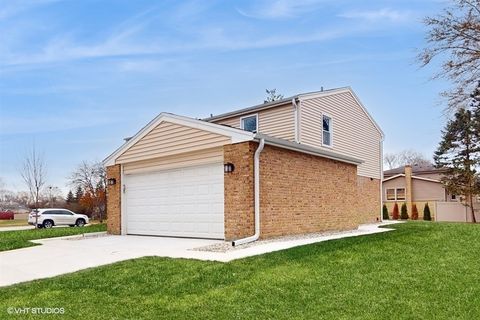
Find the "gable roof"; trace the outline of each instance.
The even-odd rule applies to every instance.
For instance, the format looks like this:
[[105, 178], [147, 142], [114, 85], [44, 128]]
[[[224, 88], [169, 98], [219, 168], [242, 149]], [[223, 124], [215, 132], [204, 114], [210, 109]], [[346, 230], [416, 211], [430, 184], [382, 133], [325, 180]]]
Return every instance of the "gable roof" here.
[[115, 164], [118, 158], [136, 143], [163, 122], [169, 122], [218, 134], [230, 137], [232, 143], [237, 143], [247, 141], [264, 139], [266, 144], [303, 153], [309, 154], [338, 161], [344, 162], [356, 165], [363, 163], [363, 161], [353, 157], [347, 156], [330, 151], [308, 146], [258, 133], [256, 134], [244, 130], [191, 118], [168, 113], [161, 113], [140, 130], [132, 137], [106, 158], [103, 162], [103, 166], [110, 166]]
[[168, 113], [161, 113], [151, 121], [104, 160], [103, 161], [104, 166], [109, 166], [115, 164], [115, 160], [126, 151], [161, 123], [165, 121], [185, 126], [202, 130], [213, 133], [230, 137], [233, 143], [235, 143], [252, 140], [254, 139], [254, 134], [248, 131], [221, 125], [210, 123], [200, 120]]
[[203, 121], [212, 122], [236, 116], [239, 116], [272, 108], [291, 103], [293, 99], [294, 100], [306, 100], [337, 94], [348, 92], [352, 95], [354, 99], [362, 109], [372, 123], [383, 139], [384, 137], [384, 133], [376, 122], [366, 108], [361, 102], [358, 97], [350, 87], [339, 87], [341, 88], [336, 88], [299, 94], [271, 102], [267, 103], [260, 104], [245, 108], [221, 114], [202, 119]]

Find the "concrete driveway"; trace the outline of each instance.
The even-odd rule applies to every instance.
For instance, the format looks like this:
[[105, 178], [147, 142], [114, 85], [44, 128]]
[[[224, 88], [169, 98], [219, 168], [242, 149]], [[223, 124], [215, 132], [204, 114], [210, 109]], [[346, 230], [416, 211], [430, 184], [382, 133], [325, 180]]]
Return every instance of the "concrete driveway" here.
[[87, 237], [75, 236], [37, 240], [32, 242], [42, 244], [38, 246], [8, 251], [0, 252], [0, 287], [28, 281], [50, 277], [108, 264], [120, 261], [148, 256], [152, 256], [206, 260], [225, 262], [266, 253], [319, 242], [386, 232], [394, 230], [389, 228], [379, 228], [377, 227], [398, 222], [391, 221], [383, 223], [361, 226], [355, 230], [348, 231], [331, 234], [305, 237], [300, 236], [289, 239], [285, 239], [258, 241], [253, 244], [237, 247], [233, 250], [228, 250], [224, 252], [202, 251], [192, 249], [218, 245], [230, 247], [225, 241], [213, 240], [141, 236], [120, 236], [106, 235], [95, 237]]
[[202, 258], [202, 252], [196, 251], [191, 251], [191, 249], [218, 243], [224, 241], [197, 239], [173, 238], [138, 236], [108, 236], [81, 239], [77, 237], [65, 238], [55, 238], [32, 241], [43, 245], [2, 252], [0, 252], [0, 287], [26, 281], [50, 277], [93, 267], [109, 264], [120, 261], [147, 256], [155, 256], [191, 258]]

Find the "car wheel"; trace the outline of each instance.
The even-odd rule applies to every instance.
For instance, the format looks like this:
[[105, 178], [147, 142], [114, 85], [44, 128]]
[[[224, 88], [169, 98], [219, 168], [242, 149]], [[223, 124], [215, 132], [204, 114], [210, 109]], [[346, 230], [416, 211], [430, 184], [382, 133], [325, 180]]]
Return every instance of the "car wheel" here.
[[83, 219], [78, 219], [76, 222], [76, 226], [79, 227], [83, 227], [85, 224], [85, 220]]
[[53, 226], [53, 221], [49, 220], [45, 220], [43, 223], [43, 228], [47, 228], [46, 229], [54, 227]]

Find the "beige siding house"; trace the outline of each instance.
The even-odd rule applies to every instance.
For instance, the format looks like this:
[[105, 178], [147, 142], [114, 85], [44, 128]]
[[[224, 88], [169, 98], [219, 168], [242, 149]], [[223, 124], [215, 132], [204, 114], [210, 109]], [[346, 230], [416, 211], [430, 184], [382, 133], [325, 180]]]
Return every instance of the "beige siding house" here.
[[237, 245], [258, 239], [293, 234], [356, 228], [359, 224], [378, 221], [381, 215], [382, 140], [383, 133], [350, 88], [341, 88], [298, 95], [270, 103], [266, 103], [201, 120], [165, 113], [158, 116], [104, 160], [109, 182], [107, 199], [108, 229], [109, 233], [208, 238], [231, 240]]
[[391, 214], [395, 203], [401, 204], [406, 203], [410, 215], [412, 206], [415, 203], [419, 212], [419, 217], [423, 219], [423, 209], [426, 203], [428, 203], [434, 220], [436, 215], [437, 204], [445, 202], [458, 202], [457, 196], [448, 194], [440, 180], [444, 170], [437, 169], [432, 165], [426, 165], [422, 166], [416, 165], [412, 166], [409, 165], [385, 171], [383, 183], [384, 203]]

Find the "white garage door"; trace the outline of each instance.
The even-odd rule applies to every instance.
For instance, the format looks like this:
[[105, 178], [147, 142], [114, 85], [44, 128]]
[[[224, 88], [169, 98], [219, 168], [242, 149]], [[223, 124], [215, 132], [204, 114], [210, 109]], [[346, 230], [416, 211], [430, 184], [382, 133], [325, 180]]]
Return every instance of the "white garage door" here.
[[125, 188], [126, 230], [128, 234], [190, 237], [224, 239], [224, 176], [222, 163], [217, 163], [150, 173], [125, 175]]

